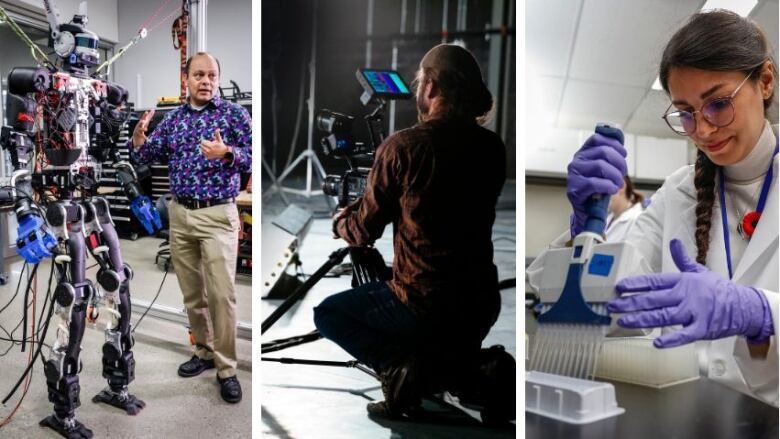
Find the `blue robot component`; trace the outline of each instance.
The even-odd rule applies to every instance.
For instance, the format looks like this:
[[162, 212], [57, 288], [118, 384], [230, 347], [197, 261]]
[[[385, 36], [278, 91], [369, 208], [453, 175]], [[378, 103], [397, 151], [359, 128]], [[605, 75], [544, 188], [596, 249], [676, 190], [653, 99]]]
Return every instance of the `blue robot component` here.
[[[61, 320], [44, 367], [49, 400], [54, 406], [53, 413], [41, 421], [41, 425], [52, 428], [64, 437], [92, 438], [92, 431], [76, 420], [75, 411], [80, 405], [79, 372], [81, 368], [80, 349], [87, 319], [95, 320], [100, 306], [109, 311], [102, 361], [104, 377], [109, 385], [92, 400], [120, 408], [135, 416], [146, 404], [127, 391], [135, 376], [130, 319], [130, 292], [131, 268], [123, 262], [118, 238], [106, 199], [97, 195], [102, 163], [95, 156], [116, 162], [117, 178], [131, 202], [132, 210], [150, 234], [161, 228], [158, 214], [149, 199], [141, 193], [135, 170], [131, 164], [121, 161], [116, 149], [119, 132], [129, 115], [123, 110], [128, 94], [121, 86], [89, 76], [89, 69], [98, 65], [97, 36], [86, 29], [87, 18], [85, 8], [68, 23], [59, 23], [59, 15], [48, 0], [43, 0], [50, 26], [50, 45], [60, 60], [56, 68], [14, 68], [9, 75], [6, 113], [8, 124], [0, 133], [0, 145], [7, 153], [14, 168], [10, 186], [0, 190], [0, 206], [12, 207], [19, 222], [17, 252], [29, 263], [36, 264], [52, 256], [57, 275], [55, 312]], [[85, 278], [85, 261], [88, 251], [100, 266], [95, 283]]]
[[131, 202], [131, 209], [134, 214], [139, 220], [149, 234], [153, 234], [155, 230], [160, 230], [162, 227], [160, 216], [155, 207], [147, 196], [142, 196], [135, 199]]
[[57, 240], [44, 226], [44, 221], [40, 216], [34, 215], [29, 215], [19, 219], [19, 223], [17, 233], [18, 238], [16, 243], [17, 249], [17, 253], [22, 256], [25, 261], [29, 263], [36, 264], [40, 262], [44, 259], [52, 256], [51, 252], [57, 244]]

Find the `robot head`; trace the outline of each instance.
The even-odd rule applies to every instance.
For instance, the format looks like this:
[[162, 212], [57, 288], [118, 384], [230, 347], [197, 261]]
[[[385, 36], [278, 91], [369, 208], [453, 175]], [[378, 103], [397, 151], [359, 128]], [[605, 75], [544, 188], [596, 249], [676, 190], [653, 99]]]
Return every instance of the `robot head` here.
[[97, 35], [85, 28], [88, 21], [86, 13], [86, 5], [82, 3], [79, 15], [74, 16], [70, 23], [58, 25], [58, 29], [52, 29], [50, 36], [50, 46], [54, 49], [56, 54], [61, 58], [70, 66], [77, 68], [83, 68], [99, 65], [99, 56], [98, 47], [99, 39]]
[[78, 62], [90, 66], [95, 66], [99, 64], [99, 55], [98, 46], [99, 40], [98, 36], [94, 33], [83, 28], [82, 32], [75, 35], [75, 49], [73, 55], [75, 55]]

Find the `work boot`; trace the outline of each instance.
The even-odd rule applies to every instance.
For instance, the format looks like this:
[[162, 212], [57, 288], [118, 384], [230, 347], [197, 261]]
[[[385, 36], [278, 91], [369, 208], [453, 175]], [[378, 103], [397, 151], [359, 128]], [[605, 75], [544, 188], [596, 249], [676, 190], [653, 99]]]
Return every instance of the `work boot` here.
[[241, 401], [242, 397], [242, 390], [239, 382], [236, 376], [232, 376], [227, 378], [216, 377], [221, 387], [221, 395], [224, 400], [229, 403], [237, 403]]
[[184, 363], [179, 366], [178, 371], [178, 375], [182, 377], [193, 377], [199, 375], [206, 370], [215, 368], [214, 360], [204, 360], [200, 358], [197, 355], [193, 355], [191, 359]]
[[409, 356], [398, 365], [389, 367], [380, 374], [380, 380], [385, 401], [367, 404], [368, 415], [392, 419], [397, 419], [405, 414], [410, 415], [420, 404], [420, 365], [415, 356]]

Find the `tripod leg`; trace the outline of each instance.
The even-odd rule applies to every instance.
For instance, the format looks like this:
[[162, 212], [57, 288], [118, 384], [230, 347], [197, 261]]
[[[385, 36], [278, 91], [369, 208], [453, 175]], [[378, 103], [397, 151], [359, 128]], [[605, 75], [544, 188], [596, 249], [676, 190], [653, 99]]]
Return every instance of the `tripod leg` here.
[[261, 323], [261, 334], [264, 333], [295, 304], [295, 302], [305, 295], [311, 288], [335, 266], [341, 263], [349, 251], [349, 246], [335, 251], [330, 255], [328, 260], [297, 289], [273, 312]]

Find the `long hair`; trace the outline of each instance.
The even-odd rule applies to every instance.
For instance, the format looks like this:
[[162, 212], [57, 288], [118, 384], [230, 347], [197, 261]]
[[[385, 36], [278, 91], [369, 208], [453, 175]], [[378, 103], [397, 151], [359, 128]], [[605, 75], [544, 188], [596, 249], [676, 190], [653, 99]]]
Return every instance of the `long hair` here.
[[442, 118], [476, 122], [481, 125], [485, 124], [493, 114], [493, 97], [482, 79], [481, 70], [473, 54], [464, 48], [454, 44], [442, 44], [430, 49], [423, 58], [415, 82], [415, 87], [426, 87], [429, 82], [433, 82], [440, 92], [441, 105], [438, 109], [436, 116]]
[[[754, 71], [750, 81], [757, 82], [760, 75], [760, 66], [770, 60], [775, 78], [777, 78], [777, 69], [770, 44], [764, 32], [753, 22], [730, 11], [716, 10], [694, 14], [687, 23], [677, 31], [668, 43], [663, 53], [659, 69], [660, 82], [665, 91], [669, 93], [668, 83], [670, 71], [678, 67], [688, 67], [712, 71], [739, 71], [747, 75]], [[697, 249], [697, 262], [705, 264], [710, 242], [710, 232], [715, 195], [715, 178], [718, 167], [703, 153], [699, 150], [695, 166], [694, 183], [697, 195], [695, 236]], [[774, 86], [771, 95], [764, 100], [765, 114], [773, 102], [775, 94]]]
[[644, 201], [644, 197], [641, 193], [637, 192], [630, 178], [626, 175], [624, 177], [625, 191], [625, 195], [626, 199], [630, 202], [632, 206], [638, 203], [642, 203]]

